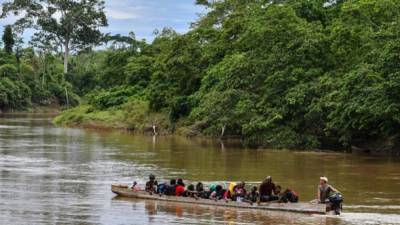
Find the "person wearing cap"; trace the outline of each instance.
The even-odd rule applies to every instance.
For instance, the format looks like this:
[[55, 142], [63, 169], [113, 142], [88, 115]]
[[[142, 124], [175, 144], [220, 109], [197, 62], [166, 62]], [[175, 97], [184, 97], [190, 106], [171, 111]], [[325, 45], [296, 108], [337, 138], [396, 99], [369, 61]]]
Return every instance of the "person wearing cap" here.
[[340, 192], [339, 191], [330, 185], [328, 183], [328, 178], [326, 177], [320, 177], [320, 182], [318, 186], [317, 197], [319, 203], [328, 203], [329, 201], [329, 197], [330, 197], [336, 193]]
[[272, 177], [270, 176], [268, 176], [261, 184], [259, 188], [260, 200], [262, 202], [274, 201], [279, 199], [277, 195], [276, 188], [275, 184], [272, 181]]
[[152, 174], [150, 175], [149, 176], [149, 180], [150, 181], [146, 182], [145, 191], [151, 194], [154, 193], [156, 193], [156, 191], [158, 183], [156, 180], [154, 175]]

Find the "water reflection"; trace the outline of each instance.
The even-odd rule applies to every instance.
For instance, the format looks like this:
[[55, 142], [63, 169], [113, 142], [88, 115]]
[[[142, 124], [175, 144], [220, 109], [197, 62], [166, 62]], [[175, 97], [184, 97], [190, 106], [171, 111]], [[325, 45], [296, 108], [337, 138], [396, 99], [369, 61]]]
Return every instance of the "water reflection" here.
[[197, 224], [258, 224], [262, 225], [279, 224], [313, 224], [336, 225], [344, 224], [338, 217], [332, 217], [312, 215], [296, 214], [290, 213], [257, 211], [245, 210], [229, 209], [211, 206], [203, 206], [183, 204], [173, 203], [159, 202], [148, 200], [139, 200], [117, 197], [113, 199], [113, 203], [118, 204], [121, 202], [129, 202], [132, 206], [133, 213], [137, 212], [143, 206], [149, 219], [147, 222], [152, 223], [158, 223], [162, 222], [166, 224], [177, 223], [188, 224], [194, 222]]

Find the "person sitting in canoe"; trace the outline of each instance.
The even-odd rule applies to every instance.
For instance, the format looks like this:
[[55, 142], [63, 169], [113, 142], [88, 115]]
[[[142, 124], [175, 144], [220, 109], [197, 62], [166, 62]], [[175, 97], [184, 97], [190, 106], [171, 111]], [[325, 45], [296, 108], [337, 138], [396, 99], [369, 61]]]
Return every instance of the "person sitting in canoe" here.
[[160, 196], [164, 194], [168, 186], [169, 186], [167, 182], [164, 182], [160, 184], [157, 186], [157, 191], [156, 193], [160, 195]]
[[249, 204], [256, 203], [259, 199], [259, 194], [257, 186], [253, 186], [251, 190], [247, 195], [245, 199], [245, 201], [251, 203]]
[[224, 199], [227, 201], [231, 200], [234, 193], [234, 188], [235, 188], [237, 184], [234, 182], [230, 182], [228, 186], [228, 188], [224, 194]]
[[212, 193], [215, 192], [218, 185], [219, 184], [213, 183], [209, 185], [208, 184], [208, 189], [204, 189], [203, 194], [202, 193], [201, 198], [208, 199], [210, 199]]
[[183, 183], [183, 179], [179, 178], [175, 187], [175, 195], [178, 196], [183, 196], [183, 195], [185, 191], [185, 184]]
[[232, 198], [233, 201], [237, 201], [239, 202], [243, 201], [246, 196], [245, 182], [242, 182], [240, 183], [234, 187]]
[[260, 197], [260, 201], [263, 202], [275, 201], [279, 199], [276, 195], [277, 195], [276, 191], [276, 187], [274, 183], [272, 181], [272, 177], [270, 176], [268, 176], [261, 184], [259, 188]]
[[170, 196], [175, 196], [176, 194], [176, 179], [171, 179], [169, 184], [165, 187], [164, 194]]
[[151, 194], [154, 193], [156, 193], [157, 185], [158, 187], [158, 182], [157, 182], [155, 177], [152, 173], [150, 176], [149, 174], [149, 180], [150, 181], [146, 182], [145, 191]]
[[196, 188], [195, 189], [197, 193], [198, 197], [206, 199], [210, 198], [209, 197], [209, 195], [207, 191], [205, 191], [204, 186], [202, 182], [198, 182], [196, 185]]
[[[297, 193], [293, 190], [288, 188], [289, 189], [286, 189], [278, 195], [279, 197], [279, 203], [289, 203], [287, 202], [293, 203], [297, 203], [299, 201], [299, 197]], [[281, 189], [281, 188], [278, 184], [277, 189]]]
[[140, 191], [140, 187], [138, 185], [136, 181], [134, 181], [132, 187], [130, 188], [134, 191]]
[[181, 186], [185, 187], [185, 183], [184, 183], [182, 178], [179, 178], [177, 181], [177, 185], [181, 185]]
[[217, 200], [221, 200], [224, 196], [225, 191], [221, 185], [216, 185], [214, 191], [212, 191], [210, 195], [210, 199], [217, 201]]
[[191, 197], [194, 195], [192, 194], [196, 192], [195, 190], [195, 186], [193, 184], [189, 184], [187, 187], [187, 188], [184, 192], [183, 196], [186, 197]]
[[189, 184], [191, 185], [188, 185], [187, 190], [184, 191], [183, 196], [184, 197], [189, 197], [193, 198], [198, 199], [199, 195], [198, 197], [198, 192], [195, 190], [195, 186], [193, 184]]

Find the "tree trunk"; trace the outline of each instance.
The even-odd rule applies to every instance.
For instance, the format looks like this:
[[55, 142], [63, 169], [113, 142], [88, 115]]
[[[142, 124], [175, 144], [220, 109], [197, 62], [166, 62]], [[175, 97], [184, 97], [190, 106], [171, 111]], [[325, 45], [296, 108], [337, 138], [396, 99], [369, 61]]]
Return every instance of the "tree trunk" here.
[[66, 100], [67, 108], [69, 108], [69, 100], [68, 91], [66, 87], [65, 88]]
[[69, 50], [69, 41], [66, 41], [64, 45], [64, 74], [68, 73], [68, 66]]
[[220, 138], [223, 138], [225, 134], [226, 127], [226, 123], [225, 125], [223, 125], [221, 132]]

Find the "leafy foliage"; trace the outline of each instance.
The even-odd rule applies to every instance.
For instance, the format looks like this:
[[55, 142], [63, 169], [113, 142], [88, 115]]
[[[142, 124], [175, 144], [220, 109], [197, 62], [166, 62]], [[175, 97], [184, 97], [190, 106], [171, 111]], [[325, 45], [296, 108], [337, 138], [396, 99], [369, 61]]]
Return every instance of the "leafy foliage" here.
[[22, 110], [26, 110], [32, 107], [32, 105], [39, 106], [50, 106], [57, 107], [67, 105], [67, 98], [69, 106], [74, 106], [80, 103], [80, 97], [75, 94], [71, 85], [63, 79], [63, 70], [61, 61], [49, 54], [42, 55], [34, 53], [31, 49], [24, 49], [21, 57], [18, 61], [14, 54], [6, 54], [0, 49], [0, 111]]
[[16, 27], [21, 30], [25, 28], [38, 28], [32, 39], [32, 44], [46, 51], [57, 51], [61, 46], [64, 53], [64, 72], [68, 73], [68, 62], [70, 51], [75, 51], [88, 48], [94, 44], [98, 44], [102, 39], [102, 34], [98, 28], [107, 25], [107, 20], [104, 11], [104, 1], [100, 0], [82, 0], [78, 1], [72, 0], [27, 0], [23, 1], [15, 0], [13, 1], [7, 1], [2, 4], [2, 13], [1, 17], [5, 17], [10, 13], [17, 15], [22, 15], [15, 23]]
[[13, 47], [15, 43], [15, 42], [12, 31], [12, 27], [9, 25], [7, 25], [4, 30], [4, 33], [2, 39], [3, 41], [5, 46], [4, 49], [6, 53], [11, 54], [13, 51]]
[[[91, 71], [96, 71], [87, 82], [71, 82], [79, 86], [75, 89], [88, 91], [84, 87], [102, 87], [101, 91], [96, 90], [88, 102], [100, 110], [121, 109], [136, 125], [139, 120], [150, 122], [149, 115], [156, 113], [167, 115], [172, 129], [176, 126], [183, 126], [186, 133], [218, 136], [222, 134], [240, 136], [248, 144], [286, 148], [323, 148], [335, 146], [346, 147], [360, 143], [390, 138], [399, 139], [400, 112], [400, 0], [359, 0], [355, 1], [293, 0], [262, 1], [256, 0], [233, 0], [215, 1], [199, 0], [195, 2], [208, 8], [207, 13], [194, 23], [191, 30], [184, 35], [167, 28], [158, 33], [152, 44], [139, 44], [129, 38], [134, 47], [126, 48], [111, 48], [105, 51], [87, 54], [102, 54], [101, 60], [94, 60], [91, 69], [80, 70], [78, 65], [74, 70], [78, 74], [85, 74]], [[128, 112], [138, 112], [136, 117]], [[120, 41], [129, 40], [116, 37]]]
[[103, 90], [89, 94], [87, 98], [88, 99], [88, 103], [94, 106], [98, 109], [107, 109], [107, 108], [120, 106], [129, 101], [130, 99], [135, 98], [139, 98], [140, 94], [140, 88], [133, 86], [135, 87], [124, 86], [120, 86], [111, 89], [105, 90]]

